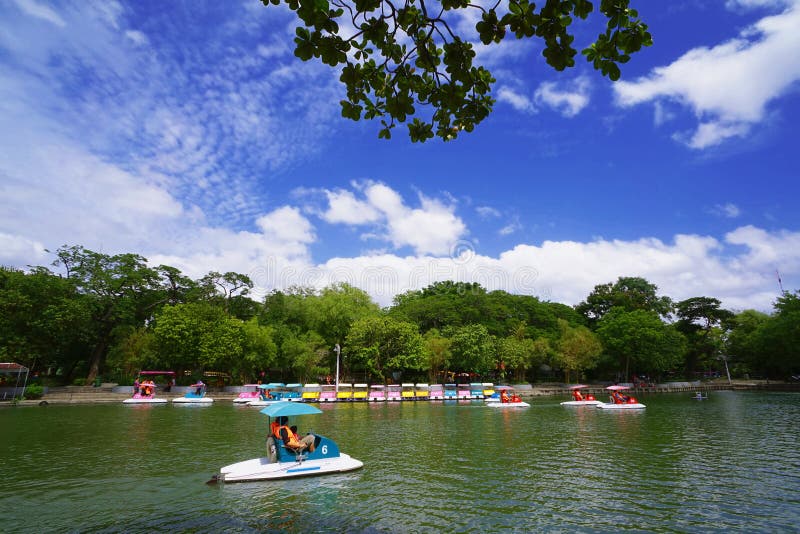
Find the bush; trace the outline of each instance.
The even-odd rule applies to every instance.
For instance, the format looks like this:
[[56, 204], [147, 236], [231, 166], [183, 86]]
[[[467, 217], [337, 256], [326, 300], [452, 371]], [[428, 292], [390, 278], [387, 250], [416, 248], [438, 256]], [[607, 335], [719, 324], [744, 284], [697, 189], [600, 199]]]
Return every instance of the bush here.
[[75, 378], [73, 381], [73, 385], [77, 386], [81, 386], [85, 385], [85, 378]]
[[38, 399], [43, 396], [44, 390], [42, 386], [37, 384], [28, 385], [25, 389], [24, 396], [27, 399]]

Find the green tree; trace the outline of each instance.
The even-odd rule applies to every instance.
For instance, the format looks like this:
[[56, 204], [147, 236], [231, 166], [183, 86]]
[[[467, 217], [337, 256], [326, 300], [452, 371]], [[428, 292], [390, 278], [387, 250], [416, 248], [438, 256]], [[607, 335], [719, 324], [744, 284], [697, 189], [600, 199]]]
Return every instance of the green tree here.
[[17, 362], [30, 367], [61, 369], [71, 377], [72, 370], [85, 359], [89, 345], [94, 336], [94, 325], [92, 320], [93, 306], [89, 296], [79, 293], [73, 280], [55, 275], [45, 268], [36, 268], [27, 273], [19, 270], [0, 267], [0, 358], [4, 360]]
[[769, 378], [782, 379], [794, 374], [800, 374], [800, 291], [793, 293], [785, 292], [777, 300], [774, 306], [775, 312], [758, 330], [757, 334], [760, 351], [760, 356], [756, 364], [758, 370]]
[[443, 372], [449, 369], [452, 354], [450, 349], [451, 343], [450, 339], [445, 337], [436, 329], [431, 329], [423, 335], [424, 354], [425, 362], [424, 367], [428, 369], [430, 382], [438, 382]]
[[232, 316], [245, 320], [253, 316], [256, 312], [255, 303], [247, 297], [253, 286], [251, 279], [245, 275], [233, 272], [220, 273], [213, 271], [204, 276], [197, 284], [202, 291], [205, 300], [221, 305]]
[[762, 328], [769, 320], [769, 315], [755, 310], [744, 310], [734, 316], [731, 322], [732, 328], [727, 338], [725, 348], [729, 362], [734, 369], [734, 374], [746, 374], [760, 369], [760, 362], [763, 349], [760, 334]]
[[664, 323], [655, 312], [642, 310], [626, 311], [618, 306], [605, 315], [598, 325], [597, 334], [603, 345], [605, 352], [614, 357], [625, 380], [629, 380], [631, 367], [640, 373], [657, 374], [674, 368], [680, 364], [684, 354], [686, 342], [684, 336], [672, 326]]
[[603, 349], [602, 345], [598, 338], [586, 326], [570, 326], [564, 319], [559, 319], [559, 324], [561, 331], [561, 335], [556, 344], [553, 356], [553, 363], [564, 371], [566, 383], [570, 381], [570, 373], [575, 372], [576, 379], [580, 379], [581, 373], [594, 367], [598, 361]]
[[459, 326], [478, 323], [485, 318], [487, 295], [486, 290], [477, 283], [442, 281], [433, 284], [421, 290], [413, 290], [396, 296], [390, 314], [400, 319], [412, 321], [418, 324], [421, 332], [426, 332], [434, 327], [440, 330], [448, 326]]
[[[510, 32], [517, 39], [537, 39], [543, 43], [542, 54], [549, 65], [558, 71], [574, 66], [577, 50], [572, 46], [575, 38], [574, 18], [587, 19], [594, 9], [592, 2], [585, 0], [548, 0], [539, 7], [526, 0], [517, 0], [485, 6], [461, 0], [447, 0], [437, 3], [415, 0], [398, 5], [386, 0], [320, 0], [313, 2], [283, 1], [297, 15], [299, 24], [295, 31], [295, 55], [304, 61], [317, 58], [327, 65], [341, 70], [340, 79], [346, 89], [346, 99], [341, 101], [342, 116], [354, 120], [380, 118], [382, 126], [378, 136], [389, 139], [394, 126], [414, 117], [408, 127], [411, 141], [424, 141], [436, 135], [444, 140], [454, 139], [462, 131], [471, 132], [492, 110], [491, 88], [495, 80], [487, 69], [472, 62], [477, 54], [470, 40], [478, 38], [485, 45], [500, 43]], [[606, 23], [605, 31], [581, 51], [595, 69], [614, 81], [620, 77], [619, 65], [627, 62], [632, 54], [653, 43], [651, 35], [627, 0], [602, 0], [599, 5], [600, 16]], [[475, 19], [474, 33], [458, 34], [459, 21]], [[421, 109], [430, 110], [431, 118], [420, 119]], [[261, 0], [266, 5], [280, 5], [281, 0]]]
[[323, 336], [328, 346], [332, 347], [336, 344], [344, 345], [346, 337], [352, 324], [360, 319], [371, 316], [377, 316], [380, 310], [367, 293], [346, 283], [337, 283], [323, 289], [317, 298], [313, 299], [312, 318], [312, 325], [314, 330]]
[[383, 381], [389, 373], [396, 371], [418, 371], [423, 369], [424, 360], [424, 343], [415, 324], [399, 321], [387, 316], [374, 316], [360, 319], [353, 323], [347, 338], [346, 344], [352, 367], [362, 367], [371, 377]]
[[282, 344], [281, 349], [292, 370], [293, 374], [300, 380], [304, 382], [315, 381], [319, 375], [327, 373], [329, 369], [323, 365], [329, 353], [323, 338], [315, 332], [310, 331], [297, 335], [291, 334], [284, 339]]
[[463, 372], [476, 373], [482, 375], [488, 374], [496, 368], [496, 349], [494, 340], [485, 326], [478, 324], [447, 328], [443, 333], [451, 339], [452, 365], [454, 370]]
[[[536, 362], [539, 352], [535, 341], [529, 338], [518, 338], [514, 336], [497, 339], [496, 347], [500, 362], [501, 380], [505, 374], [504, 369], [510, 369], [512, 372], [512, 377], [514, 381], [519, 382], [523, 381], [527, 370], [533, 366]], [[537, 363], [544, 363], [543, 360]]]
[[272, 327], [260, 324], [255, 317], [242, 324], [242, 356], [240, 360], [234, 362], [233, 366], [230, 370], [232, 374], [238, 376], [244, 381], [253, 379], [258, 376], [259, 371], [265, 370], [275, 363], [278, 349], [273, 337], [274, 332]]
[[675, 326], [687, 339], [687, 346], [685, 368], [687, 375], [691, 376], [698, 366], [708, 370], [711, 366], [716, 367], [717, 357], [723, 347], [723, 338], [719, 328], [732, 320], [734, 313], [721, 308], [721, 303], [718, 299], [707, 297], [694, 297], [676, 303], [675, 308], [678, 319]]
[[56, 251], [57, 259], [52, 265], [63, 267], [66, 272], [66, 277], [73, 280], [80, 292], [89, 296], [92, 304], [92, 323], [94, 327], [94, 334], [88, 364], [88, 374], [86, 382], [90, 383], [102, 371], [109, 349], [118, 333], [117, 329], [141, 325], [151, 315], [153, 303], [158, 300], [159, 276], [157, 271], [148, 267], [145, 258], [135, 254], [120, 254], [111, 256], [75, 246], [71, 247], [63, 246]]
[[616, 282], [597, 285], [590, 294], [587, 299], [576, 306], [576, 310], [587, 318], [591, 326], [595, 326], [612, 308], [618, 307], [625, 311], [643, 310], [653, 312], [665, 319], [674, 309], [670, 298], [657, 296], [657, 286], [640, 277], [620, 277]]
[[199, 302], [165, 306], [156, 318], [154, 331], [159, 349], [160, 363], [180, 371], [188, 369], [198, 373], [204, 370], [228, 370], [236, 367], [243, 355], [244, 343], [243, 323], [239, 320], [228, 316], [223, 309], [206, 302]]
[[140, 370], [160, 367], [160, 362], [155, 334], [149, 329], [145, 327], [132, 327], [120, 340], [111, 347], [107, 361], [107, 370], [118, 379], [125, 379], [134, 375]]

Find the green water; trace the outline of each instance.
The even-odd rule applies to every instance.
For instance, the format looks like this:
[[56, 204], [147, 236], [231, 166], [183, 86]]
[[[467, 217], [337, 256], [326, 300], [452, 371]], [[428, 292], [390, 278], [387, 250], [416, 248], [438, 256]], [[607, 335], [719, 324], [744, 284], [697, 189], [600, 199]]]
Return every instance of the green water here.
[[615, 412], [559, 406], [557, 398], [535, 399], [529, 409], [491, 409], [478, 402], [445, 403], [437, 402], [321, 405], [324, 415], [296, 417], [301, 431], [312, 430], [335, 439], [343, 451], [364, 462], [364, 469], [346, 474], [281, 481], [220, 485], [204, 484], [221, 466], [262, 455], [267, 418], [255, 409], [221, 401], [210, 407], [97, 405], [0, 408], [0, 502], [1, 532], [443, 532], [618, 531], [703, 532], [732, 530], [752, 532], [799, 532], [800, 519], [800, 394], [713, 392], [707, 401], [694, 401], [686, 394], [646, 396], [644, 411]]

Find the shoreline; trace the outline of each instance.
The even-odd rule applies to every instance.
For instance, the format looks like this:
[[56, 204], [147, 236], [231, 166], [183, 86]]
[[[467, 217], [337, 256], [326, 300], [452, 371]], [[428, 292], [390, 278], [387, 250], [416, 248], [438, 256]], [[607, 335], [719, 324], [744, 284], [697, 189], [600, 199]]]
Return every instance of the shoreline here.
[[[79, 404], [102, 404], [121, 403], [125, 399], [130, 398], [130, 394], [110, 391], [111, 388], [97, 388], [89, 386], [66, 386], [53, 389], [39, 399], [21, 400], [0, 400], [0, 407], [64, 405]], [[774, 382], [758, 380], [741, 380], [731, 383], [711, 383], [693, 384], [685, 382], [675, 383], [680, 385], [660, 384], [650, 387], [642, 387], [630, 388], [628, 391], [635, 396], [643, 396], [656, 393], [680, 393], [700, 391], [773, 391], [800, 392], [800, 382]], [[545, 397], [569, 397], [571, 392], [562, 385], [553, 385], [533, 386], [524, 384], [513, 386], [520, 397], [528, 398]], [[226, 401], [231, 402], [238, 397], [238, 392], [212, 391], [208, 395], [216, 401]], [[598, 398], [607, 393], [602, 385], [594, 386], [590, 385], [584, 390]], [[183, 393], [163, 393], [157, 396], [170, 400], [181, 397]], [[400, 401], [403, 402], [432, 402], [428, 399], [419, 398], [412, 401]]]

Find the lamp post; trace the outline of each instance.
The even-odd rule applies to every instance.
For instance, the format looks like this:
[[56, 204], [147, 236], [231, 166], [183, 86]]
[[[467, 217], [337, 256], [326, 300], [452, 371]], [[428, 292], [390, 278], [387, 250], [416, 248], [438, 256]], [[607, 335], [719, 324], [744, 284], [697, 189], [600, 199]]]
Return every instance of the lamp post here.
[[334, 348], [337, 356], [336, 361], [335, 387], [336, 393], [338, 397], [339, 374], [339, 366], [340, 354], [341, 350], [339, 344], [336, 344]]

